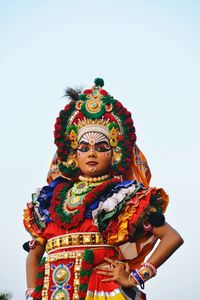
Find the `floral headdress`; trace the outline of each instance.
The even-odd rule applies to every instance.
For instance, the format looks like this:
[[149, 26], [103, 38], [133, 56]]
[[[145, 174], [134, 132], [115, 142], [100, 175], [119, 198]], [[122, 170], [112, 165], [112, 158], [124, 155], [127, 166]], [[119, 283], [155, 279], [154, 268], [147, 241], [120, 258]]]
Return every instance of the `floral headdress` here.
[[97, 78], [93, 87], [84, 91], [78, 93], [71, 89], [67, 89], [67, 95], [72, 99], [60, 113], [56, 121], [54, 134], [55, 138], [55, 143], [57, 146], [57, 150], [51, 163], [47, 178], [49, 184], [56, 178], [60, 176], [69, 179], [76, 179], [80, 171], [77, 164], [76, 157], [76, 152], [77, 144], [81, 136], [87, 132], [94, 131], [103, 133], [108, 139], [113, 150], [112, 163], [110, 171], [113, 176], [121, 176], [122, 180], [131, 179], [135, 179], [147, 186], [149, 185], [151, 174], [148, 164], [144, 155], [135, 143], [136, 139], [135, 130], [131, 114], [120, 102], [111, 96], [102, 88], [104, 84], [103, 79]]
[[87, 132], [94, 131], [100, 132], [106, 135], [109, 139], [110, 145], [113, 149], [113, 153], [111, 171], [112, 175], [116, 176], [123, 175], [123, 174], [132, 161], [133, 147], [136, 141], [135, 128], [131, 117], [131, 113], [117, 100], [116, 100], [111, 96], [102, 88], [104, 84], [103, 79], [98, 78], [94, 80], [95, 85], [90, 89], [84, 90], [76, 100], [71, 100], [60, 113], [56, 121], [54, 134], [57, 147], [57, 159], [59, 162], [58, 166], [60, 171], [63, 176], [68, 178], [71, 177], [78, 176], [79, 170], [75, 157], [76, 157], [76, 150], [78, 146], [78, 141], [83, 134]]

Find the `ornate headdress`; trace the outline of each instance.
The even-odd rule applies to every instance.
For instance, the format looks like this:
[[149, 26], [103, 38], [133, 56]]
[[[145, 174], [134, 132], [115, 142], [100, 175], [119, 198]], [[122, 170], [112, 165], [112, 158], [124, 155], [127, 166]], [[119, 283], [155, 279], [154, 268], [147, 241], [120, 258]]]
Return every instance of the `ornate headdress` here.
[[113, 151], [111, 170], [112, 176], [117, 176], [121, 175], [124, 179], [126, 173], [133, 169], [133, 152], [136, 151], [135, 146], [136, 137], [135, 132], [135, 128], [131, 117], [131, 113], [117, 100], [112, 97], [106, 90], [102, 89], [104, 83], [103, 79], [98, 78], [94, 80], [95, 85], [90, 89], [86, 89], [76, 98], [71, 100], [60, 113], [56, 121], [54, 134], [57, 147], [57, 153], [52, 164], [48, 177], [48, 181], [51, 181], [51, 174], [54, 172], [58, 172], [63, 176], [67, 178], [75, 177], [79, 175], [79, 169], [76, 160], [76, 150], [80, 139], [85, 133], [94, 132], [103, 133], [108, 139]]

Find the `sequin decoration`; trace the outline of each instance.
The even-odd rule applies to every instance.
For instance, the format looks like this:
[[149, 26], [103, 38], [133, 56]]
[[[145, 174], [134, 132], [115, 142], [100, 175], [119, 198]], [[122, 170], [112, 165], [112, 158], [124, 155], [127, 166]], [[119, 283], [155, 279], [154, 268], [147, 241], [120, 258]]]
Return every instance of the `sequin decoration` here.
[[53, 268], [54, 270], [52, 276], [52, 278], [56, 286], [54, 286], [54, 290], [55, 289], [51, 297], [51, 300], [65, 300], [70, 299], [69, 294], [67, 290], [70, 289], [70, 285], [68, 283], [70, 279], [70, 274], [69, 267], [73, 266], [72, 265], [72, 264], [65, 265], [61, 264], [54, 268]]
[[70, 299], [69, 294], [68, 292], [62, 289], [59, 289], [55, 291], [52, 295], [51, 300], [66, 300]]
[[81, 195], [85, 194], [91, 190], [91, 188], [87, 182], [77, 182], [79, 183], [75, 183], [71, 190], [72, 195]]
[[84, 195], [72, 195], [70, 190], [67, 194], [67, 196], [63, 204], [63, 210], [65, 213], [69, 213], [74, 212], [77, 210], [78, 206], [82, 204], [83, 203]]
[[77, 210], [78, 206], [82, 204], [85, 194], [90, 191], [93, 187], [94, 186], [90, 186], [88, 182], [78, 182], [80, 183], [75, 183], [73, 187], [67, 192], [66, 198], [63, 204], [63, 211], [67, 213], [71, 212], [75, 212]]
[[65, 266], [61, 264], [54, 270], [53, 274], [53, 278], [54, 282], [58, 284], [62, 284], [67, 281], [69, 281], [70, 278], [70, 274], [69, 269]]
[[101, 109], [102, 103], [101, 101], [96, 99], [95, 100], [91, 99], [93, 100], [88, 100], [86, 104], [86, 109], [91, 113], [96, 113], [100, 111]]

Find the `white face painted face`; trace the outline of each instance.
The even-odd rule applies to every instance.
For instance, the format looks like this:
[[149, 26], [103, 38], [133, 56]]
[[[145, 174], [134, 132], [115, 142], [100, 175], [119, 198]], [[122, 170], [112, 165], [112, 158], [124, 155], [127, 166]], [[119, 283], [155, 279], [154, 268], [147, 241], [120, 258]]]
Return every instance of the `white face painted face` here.
[[84, 176], [94, 177], [104, 175], [109, 173], [109, 169], [111, 162], [112, 151], [109, 142], [108, 138], [103, 134], [98, 132], [88, 132], [83, 135], [80, 139], [79, 143], [78, 144], [77, 154], [77, 158], [80, 169]]

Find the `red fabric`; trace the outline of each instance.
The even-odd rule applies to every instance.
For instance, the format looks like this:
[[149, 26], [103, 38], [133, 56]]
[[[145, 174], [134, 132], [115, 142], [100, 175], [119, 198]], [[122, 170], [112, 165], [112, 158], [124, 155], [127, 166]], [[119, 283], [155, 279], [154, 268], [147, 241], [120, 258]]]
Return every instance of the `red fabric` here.
[[116, 283], [113, 281], [106, 282], [102, 282], [102, 278], [103, 279], [109, 278], [107, 276], [98, 274], [96, 270], [95, 269], [90, 277], [90, 278], [88, 286], [88, 290], [91, 291], [97, 291], [112, 292], [114, 290], [119, 288], [120, 286]]
[[98, 230], [97, 226], [93, 224], [91, 219], [85, 219], [81, 225], [79, 227], [71, 229], [72, 230], [67, 230], [58, 226], [58, 225], [52, 222], [48, 224], [44, 232], [44, 236], [47, 240], [48, 239], [61, 235], [69, 233], [84, 232], [98, 232]]

